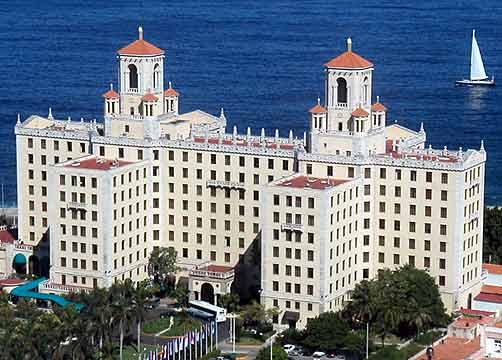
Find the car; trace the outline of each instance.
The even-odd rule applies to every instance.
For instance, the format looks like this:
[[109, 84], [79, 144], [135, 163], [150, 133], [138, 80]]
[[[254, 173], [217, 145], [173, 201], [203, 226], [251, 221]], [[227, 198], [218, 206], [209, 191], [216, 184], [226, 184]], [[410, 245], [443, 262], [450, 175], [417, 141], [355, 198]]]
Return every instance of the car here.
[[170, 309], [165, 311], [160, 314], [160, 318], [172, 317], [177, 315], [177, 313], [174, 309]]
[[313, 358], [320, 358], [326, 356], [326, 353], [325, 353], [321, 351], [315, 351], [312, 355]]
[[295, 346], [291, 344], [287, 344], [283, 346], [284, 351], [288, 354], [289, 354], [293, 351], [295, 350]]
[[334, 358], [334, 360], [346, 360], [346, 359], [345, 355], [336, 355]]

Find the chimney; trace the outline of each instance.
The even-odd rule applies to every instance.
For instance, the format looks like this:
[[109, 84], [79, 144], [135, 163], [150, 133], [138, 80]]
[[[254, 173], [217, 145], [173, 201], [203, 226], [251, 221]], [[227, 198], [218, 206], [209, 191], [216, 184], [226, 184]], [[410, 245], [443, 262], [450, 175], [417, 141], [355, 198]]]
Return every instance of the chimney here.
[[350, 37], [347, 40], [347, 48], [348, 52], [351, 52], [352, 50], [352, 41]]
[[143, 29], [140, 25], [140, 27], [138, 27], [139, 40], [143, 40]]

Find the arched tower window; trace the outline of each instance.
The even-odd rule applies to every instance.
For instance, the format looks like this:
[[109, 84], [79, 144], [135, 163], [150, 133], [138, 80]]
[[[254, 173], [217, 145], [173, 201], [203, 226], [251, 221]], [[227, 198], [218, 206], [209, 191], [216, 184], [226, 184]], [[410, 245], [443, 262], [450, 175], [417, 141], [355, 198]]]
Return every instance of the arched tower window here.
[[160, 86], [160, 68], [159, 64], [157, 64], [154, 66], [153, 77], [153, 88], [156, 89]]
[[340, 103], [347, 103], [347, 83], [345, 79], [340, 77], [340, 78], [337, 79], [337, 102]]
[[135, 65], [132, 64], [128, 66], [129, 72], [129, 88], [133, 89], [137, 89], [138, 87], [138, 74], [137, 69]]
[[366, 105], [368, 102], [368, 95], [369, 97], [368, 90], [368, 77], [365, 77], [363, 83], [363, 101]]

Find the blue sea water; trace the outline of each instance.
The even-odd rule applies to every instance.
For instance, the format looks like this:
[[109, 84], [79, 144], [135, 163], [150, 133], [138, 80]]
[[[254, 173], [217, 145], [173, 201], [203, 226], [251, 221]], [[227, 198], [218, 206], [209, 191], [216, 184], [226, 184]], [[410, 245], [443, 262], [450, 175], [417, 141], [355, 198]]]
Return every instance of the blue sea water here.
[[486, 200], [487, 204], [502, 204], [502, 147], [501, 141], [502, 86], [488, 89], [454, 88], [454, 81], [468, 74], [471, 32], [475, 27], [488, 73], [496, 75], [502, 82], [502, 2], [498, 0], [353, 1], [349, 0], [314, 1], [283, 0], [229, 1], [196, 1], [192, 0], [144, 1], [0, 0], [0, 153], [1, 181], [5, 184], [6, 200], [15, 204], [16, 169], [14, 128], [17, 112], [24, 118], [32, 114], [46, 115], [49, 105], [57, 118], [102, 118], [102, 95], [117, 76], [115, 51], [136, 38], [138, 24], [144, 27], [146, 39], [167, 50], [165, 76], [182, 93], [181, 104], [182, 112], [199, 108], [217, 114], [223, 106], [230, 126], [237, 125], [242, 133], [248, 125], [257, 133], [262, 126], [270, 133], [278, 127], [285, 136], [291, 127], [300, 137], [309, 122], [307, 112], [323, 89], [323, 63], [345, 50], [347, 37], [352, 36], [354, 50], [375, 63], [374, 91], [390, 109], [390, 119], [417, 130], [423, 121], [430, 142], [434, 147], [477, 148], [483, 138], [488, 154]]

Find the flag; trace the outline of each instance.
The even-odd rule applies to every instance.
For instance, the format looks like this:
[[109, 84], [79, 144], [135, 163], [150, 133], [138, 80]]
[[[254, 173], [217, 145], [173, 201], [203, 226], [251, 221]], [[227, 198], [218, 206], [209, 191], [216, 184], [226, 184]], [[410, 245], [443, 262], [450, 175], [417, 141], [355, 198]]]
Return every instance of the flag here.
[[185, 335], [184, 338], [184, 348], [187, 348], [188, 346], [188, 335]]
[[195, 336], [194, 331], [191, 331], [191, 343], [194, 344], [195, 342]]
[[199, 332], [200, 331], [196, 330], [196, 342], [200, 341], [199, 340]]
[[168, 355], [168, 346], [166, 345], [164, 345], [164, 359], [167, 359]]
[[172, 355], [173, 353], [173, 349], [172, 342], [169, 342], [168, 345], [169, 351], [169, 355]]
[[214, 335], [215, 331], [215, 323], [213, 322], [211, 322], [211, 334]]
[[177, 339], [174, 339], [174, 353], [177, 353], [178, 351], [178, 343]]

